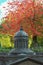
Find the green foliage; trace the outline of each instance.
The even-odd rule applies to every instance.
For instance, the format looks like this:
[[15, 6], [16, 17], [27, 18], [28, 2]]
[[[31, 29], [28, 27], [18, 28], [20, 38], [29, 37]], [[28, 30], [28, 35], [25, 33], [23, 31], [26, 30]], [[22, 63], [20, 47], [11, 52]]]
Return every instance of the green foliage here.
[[39, 36], [38, 35], [37, 40], [39, 45], [42, 46], [43, 46], [43, 37]]
[[43, 47], [39, 46], [41, 47], [33, 48], [32, 49], [33, 51], [38, 52], [43, 52]]
[[32, 44], [33, 38], [32, 40], [32, 35], [30, 36], [29, 37], [28, 43], [29, 41], [28, 47], [30, 48]]
[[8, 52], [12, 49], [9, 48], [0, 48], [0, 52]]
[[[36, 51], [36, 52], [43, 52], [43, 37], [40, 36], [37, 36], [37, 44], [39, 45], [35, 47], [32, 47], [31, 45], [33, 45], [33, 43], [32, 43], [33, 41], [31, 37], [29, 38], [29, 40], [31, 43], [30, 47], [33, 51]], [[35, 44], [35, 43], [34, 43]]]
[[10, 36], [6, 34], [4, 35], [5, 34], [0, 34], [0, 44], [2, 48], [7, 48], [12, 47], [13, 48], [14, 47], [14, 43], [12, 42], [11, 41], [11, 37]]
[[[1, 34], [0, 35], [0, 52], [9, 52], [13, 47], [14, 49], [14, 44], [13, 37], [6, 34], [7, 35]], [[39, 46], [37, 48], [33, 47], [31, 48], [32, 43], [33, 39], [32, 40], [32, 36], [33, 35], [29, 36], [29, 40], [28, 43], [29, 41], [28, 47], [32, 49], [34, 51], [39, 52], [43, 52], [43, 37], [37, 36], [37, 41]]]

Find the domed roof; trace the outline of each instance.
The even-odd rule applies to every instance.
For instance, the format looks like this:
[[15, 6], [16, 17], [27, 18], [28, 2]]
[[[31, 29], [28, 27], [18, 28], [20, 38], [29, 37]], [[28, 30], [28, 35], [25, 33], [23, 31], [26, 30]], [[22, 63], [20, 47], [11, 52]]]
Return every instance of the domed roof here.
[[19, 31], [15, 33], [15, 37], [22, 36], [28, 36], [28, 34], [24, 31], [23, 30], [22, 25]]

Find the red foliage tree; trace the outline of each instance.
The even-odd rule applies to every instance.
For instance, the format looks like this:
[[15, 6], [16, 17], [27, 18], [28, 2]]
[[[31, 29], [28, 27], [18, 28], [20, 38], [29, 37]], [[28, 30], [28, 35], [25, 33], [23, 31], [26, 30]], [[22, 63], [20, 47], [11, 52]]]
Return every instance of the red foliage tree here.
[[[5, 18], [5, 23], [1, 25], [4, 27], [4, 30], [5, 28], [8, 34], [8, 30], [10, 34], [14, 34], [15, 32], [19, 30], [20, 26], [21, 25], [22, 25], [24, 30], [29, 34], [39, 35], [43, 36], [43, 4], [42, 6], [41, 1], [43, 1], [43, 0], [38, 0], [38, 3], [36, 0], [32, 1], [34, 0], [24, 0], [21, 2], [17, 1], [11, 2], [8, 3], [9, 6], [11, 6], [11, 10], [7, 10], [9, 11], [9, 13]], [[15, 5], [16, 7], [14, 10]]]

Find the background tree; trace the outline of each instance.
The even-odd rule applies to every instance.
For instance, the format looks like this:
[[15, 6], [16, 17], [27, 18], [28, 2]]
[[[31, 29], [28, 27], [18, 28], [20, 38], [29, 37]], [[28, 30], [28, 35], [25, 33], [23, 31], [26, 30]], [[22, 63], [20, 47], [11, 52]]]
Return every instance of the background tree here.
[[[4, 30], [5, 33], [14, 34], [15, 32], [19, 30], [20, 26], [21, 23], [24, 29], [28, 34], [33, 34], [33, 35], [36, 34], [36, 35], [40, 35], [43, 36], [43, 5], [42, 4], [41, 1], [43, 1], [43, 0], [38, 0], [38, 3], [37, 0], [35, 0], [33, 1], [33, 0], [28, 0], [26, 1], [26, 0], [23, 0], [22, 2], [19, 2], [20, 1], [8, 2], [8, 5], [12, 7], [10, 9], [8, 9], [9, 14], [4, 18], [5, 19], [5, 23], [2, 23], [2, 26], [5, 30]], [[2, 31], [3, 31], [3, 28]], [[16, 8], [15, 7], [16, 7]], [[6, 31], [5, 31], [6, 30]]]
[[[9, 6], [6, 7], [7, 6], [3, 6], [3, 9], [7, 8], [5, 9], [9, 12], [5, 13], [6, 17], [2, 18], [4, 19], [4, 21], [1, 25], [2, 28], [0, 28], [1, 33], [0, 31], [0, 33], [9, 34], [14, 35], [14, 33], [18, 31], [20, 29], [20, 25], [22, 25], [24, 30], [30, 35], [34, 36], [32, 37], [37, 36], [42, 36], [43, 38], [43, 0], [21, 0], [21, 2], [17, 0], [16, 1], [8, 2], [7, 5]], [[7, 13], [8, 13], [8, 14], [7, 15]]]

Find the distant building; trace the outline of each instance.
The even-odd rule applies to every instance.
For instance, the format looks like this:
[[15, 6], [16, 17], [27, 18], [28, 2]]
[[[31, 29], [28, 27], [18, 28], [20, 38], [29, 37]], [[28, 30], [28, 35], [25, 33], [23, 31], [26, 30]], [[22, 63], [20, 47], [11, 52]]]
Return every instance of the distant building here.
[[28, 42], [29, 38], [27, 33], [23, 30], [22, 26], [21, 26], [19, 31], [15, 33], [14, 40], [14, 49], [11, 50], [9, 54], [13, 54], [14, 56], [15, 53], [19, 54], [20, 52], [20, 54], [24, 53], [29, 54], [27, 53], [33, 54], [33, 51], [28, 48]]
[[22, 27], [22, 25], [20, 29], [18, 32], [17, 31], [14, 37], [14, 42], [15, 48], [28, 48], [28, 34], [25, 32], [24, 31]]

